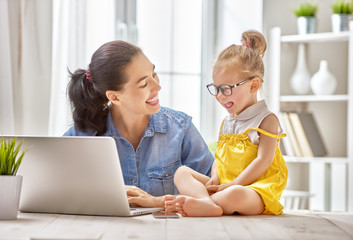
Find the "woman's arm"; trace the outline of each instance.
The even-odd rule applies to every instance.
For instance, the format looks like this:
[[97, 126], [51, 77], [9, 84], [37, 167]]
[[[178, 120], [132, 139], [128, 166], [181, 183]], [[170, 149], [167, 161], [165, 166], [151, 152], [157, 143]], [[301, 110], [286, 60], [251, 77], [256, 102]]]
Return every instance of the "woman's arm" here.
[[205, 185], [206, 186], [215, 185], [219, 185], [220, 183], [218, 175], [216, 162], [214, 162], [212, 166], [211, 174], [211, 178], [210, 179]]
[[209, 150], [207, 145], [203, 139], [201, 135], [191, 121], [189, 129], [188, 128], [183, 140], [181, 152], [181, 158], [182, 164], [191, 168], [196, 171], [205, 175], [210, 176], [213, 163], [214, 163], [214, 156]]

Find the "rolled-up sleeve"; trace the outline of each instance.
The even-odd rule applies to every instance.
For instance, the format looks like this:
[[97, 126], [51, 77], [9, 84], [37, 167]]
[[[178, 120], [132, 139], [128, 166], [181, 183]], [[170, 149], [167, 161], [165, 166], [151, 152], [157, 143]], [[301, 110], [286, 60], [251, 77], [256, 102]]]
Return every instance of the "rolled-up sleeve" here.
[[182, 145], [182, 151], [181, 156], [182, 160], [182, 164], [191, 168], [210, 177], [212, 165], [214, 161], [214, 156], [209, 150], [207, 145], [203, 139], [201, 135], [194, 125], [191, 122], [190, 125], [186, 132]]

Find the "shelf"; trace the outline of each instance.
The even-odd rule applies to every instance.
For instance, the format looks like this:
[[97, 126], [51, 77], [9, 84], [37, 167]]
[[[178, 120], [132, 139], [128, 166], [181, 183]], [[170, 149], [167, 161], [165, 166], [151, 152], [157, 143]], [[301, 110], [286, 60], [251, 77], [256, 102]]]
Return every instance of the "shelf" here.
[[280, 102], [343, 102], [348, 101], [349, 97], [348, 95], [342, 94], [340, 95], [286, 95], [280, 96]]
[[300, 43], [321, 42], [329, 42], [348, 41], [349, 39], [349, 33], [348, 31], [346, 32], [334, 33], [330, 32], [324, 33], [319, 33], [300, 35], [290, 35], [282, 36], [281, 38], [281, 42], [286, 43]]
[[349, 159], [345, 157], [300, 157], [288, 156], [284, 156], [285, 162], [289, 163], [323, 163], [334, 164], [332, 163], [339, 164], [347, 164], [349, 163]]

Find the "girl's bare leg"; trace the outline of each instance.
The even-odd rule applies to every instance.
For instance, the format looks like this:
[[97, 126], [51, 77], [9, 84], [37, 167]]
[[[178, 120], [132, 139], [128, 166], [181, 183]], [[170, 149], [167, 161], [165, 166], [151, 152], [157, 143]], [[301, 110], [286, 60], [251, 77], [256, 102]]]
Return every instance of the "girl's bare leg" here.
[[232, 214], [236, 212], [243, 215], [258, 215], [263, 213], [264, 209], [264, 205], [263, 201], [261, 197], [257, 192], [252, 189], [242, 186], [238, 185], [234, 185], [214, 194], [211, 196], [213, 200], [218, 206], [222, 207], [224, 214]]
[[174, 181], [181, 195], [174, 197], [168, 198], [166, 195], [165, 202], [166, 210], [171, 209], [173, 204], [175, 204], [176, 209], [181, 215], [186, 216], [220, 216], [223, 212], [221, 207], [217, 206], [209, 195], [205, 185], [210, 178], [193, 170], [187, 167], [180, 167], [175, 174]]

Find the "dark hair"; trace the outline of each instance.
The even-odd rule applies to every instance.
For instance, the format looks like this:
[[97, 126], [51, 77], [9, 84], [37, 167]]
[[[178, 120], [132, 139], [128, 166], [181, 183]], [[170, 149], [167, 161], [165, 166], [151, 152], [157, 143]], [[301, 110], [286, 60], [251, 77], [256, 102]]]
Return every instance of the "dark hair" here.
[[128, 80], [124, 70], [130, 63], [133, 57], [142, 52], [140, 48], [124, 41], [113, 41], [104, 44], [93, 54], [89, 68], [89, 77], [86, 76], [87, 72], [83, 69], [77, 69], [73, 74], [69, 71], [71, 78], [68, 87], [68, 93], [70, 100], [73, 113], [74, 126], [79, 130], [85, 132], [88, 130], [93, 130], [97, 132], [97, 135], [103, 135], [106, 130], [106, 119], [109, 111], [108, 102], [106, 95], [106, 90], [113, 90], [120, 91]]

